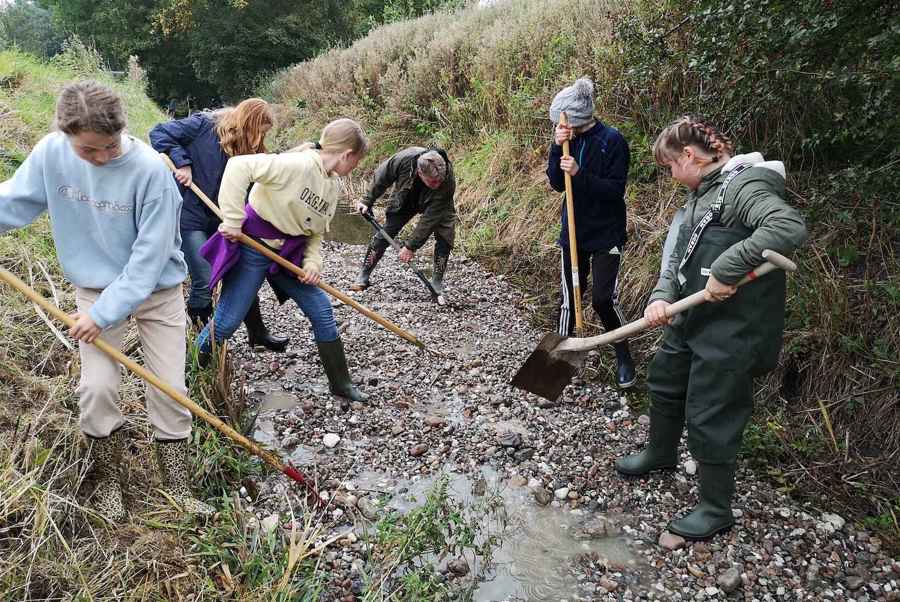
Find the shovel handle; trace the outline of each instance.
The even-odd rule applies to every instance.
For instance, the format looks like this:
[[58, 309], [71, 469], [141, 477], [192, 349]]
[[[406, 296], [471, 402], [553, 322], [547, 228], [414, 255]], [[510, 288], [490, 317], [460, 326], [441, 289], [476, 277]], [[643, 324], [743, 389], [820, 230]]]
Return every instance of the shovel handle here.
[[[330, 295], [376, 322], [391, 332], [424, 350], [426, 345], [414, 335], [406, 331], [377, 313], [361, 304], [354, 299], [326, 283], [320, 281], [317, 286]], [[252, 248], [276, 263], [281, 267], [302, 278], [306, 277], [305, 272], [300, 268], [249, 236], [242, 233], [239, 238], [240, 243]], [[213, 213], [221, 220], [222, 216], [220, 208], [211, 201], [207, 195], [192, 182], [190, 188]], [[176, 167], [166, 153], [159, 153], [166, 165], [175, 173]]]
[[[567, 213], [567, 223], [573, 292], [573, 303], [575, 314], [575, 323], [576, 333], [580, 336], [583, 332], [583, 317], [582, 313], [580, 284], [578, 255], [577, 251], [573, 192], [571, 175], [564, 171], [564, 177]], [[568, 139], [562, 143], [563, 157], [570, 157], [569, 143]], [[568, 125], [568, 119], [565, 112], [560, 112], [560, 125]]]
[[[586, 338], [569, 338], [561, 342], [553, 351], [558, 352], [573, 352], [590, 350], [605, 344], [614, 343], [646, 330], [651, 327], [646, 318], [641, 318], [612, 331], [597, 336]], [[772, 250], [765, 250], [762, 255], [767, 261], [748, 273], [736, 285], [741, 286], [777, 269], [781, 269], [787, 272], [796, 271], [797, 267], [793, 261]], [[704, 290], [700, 290], [666, 307], [666, 314], [669, 318], [706, 302]]]
[[[264, 449], [203, 408], [179, 391], [102, 339], [97, 337], [92, 344], [110, 357], [171, 398], [177, 403], [188, 410], [195, 416], [212, 426], [227, 438], [261, 459], [273, 468], [306, 486], [318, 498], [318, 493], [309, 481], [301, 473], [291, 466], [284, 463], [274, 454]], [[52, 316], [70, 328], [75, 325], [75, 319], [50, 302], [6, 269], [0, 268], [0, 280], [17, 290]]]

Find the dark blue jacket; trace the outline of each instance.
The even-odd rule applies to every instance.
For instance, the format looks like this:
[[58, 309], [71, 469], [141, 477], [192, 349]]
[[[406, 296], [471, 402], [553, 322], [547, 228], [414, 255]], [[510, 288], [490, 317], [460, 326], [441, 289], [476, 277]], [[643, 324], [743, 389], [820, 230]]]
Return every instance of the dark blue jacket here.
[[[579, 252], [594, 252], [623, 246], [626, 241], [626, 217], [624, 195], [630, 160], [629, 146], [619, 131], [598, 121], [596, 125], [570, 142], [570, 152], [579, 166], [579, 172], [572, 178], [573, 198], [575, 211], [576, 241]], [[564, 173], [560, 168], [563, 147], [552, 143], [549, 152], [547, 174], [551, 187], [558, 192], [565, 192]], [[563, 195], [561, 215], [561, 231], [558, 244], [565, 249], [569, 248], [566, 203]]]
[[[184, 119], [174, 120], [156, 125], [149, 133], [149, 139], [152, 146], [156, 151], [166, 153], [177, 167], [191, 166], [193, 180], [197, 187], [216, 203], [228, 155], [222, 150], [219, 138], [215, 131], [215, 122], [205, 113], [196, 113]], [[182, 231], [198, 230], [212, 232], [216, 230], [219, 220], [202, 202], [193, 191], [179, 184], [179, 188], [183, 197], [180, 226]]]

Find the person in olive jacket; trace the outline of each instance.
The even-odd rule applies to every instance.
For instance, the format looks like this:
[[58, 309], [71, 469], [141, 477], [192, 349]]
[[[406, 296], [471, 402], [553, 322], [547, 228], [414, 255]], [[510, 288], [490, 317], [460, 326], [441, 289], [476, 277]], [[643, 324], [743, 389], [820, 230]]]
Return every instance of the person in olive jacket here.
[[[403, 247], [399, 255], [400, 260], [408, 263], [433, 233], [435, 238], [432, 285], [437, 293], [443, 293], [443, 280], [454, 243], [456, 214], [454, 204], [454, 197], [456, 185], [451, 164], [445, 150], [410, 147], [395, 154], [377, 168], [370, 188], [362, 201], [358, 202], [356, 207], [360, 214], [367, 213], [388, 188], [394, 187], [386, 214], [385, 230], [393, 239], [416, 214], [423, 214], [410, 236], [402, 243]], [[379, 234], [373, 237], [365, 254], [359, 274], [351, 289], [358, 291], [365, 290], [370, 284], [370, 276], [390, 243]]]
[[[677, 227], [677, 238], [669, 256], [663, 257], [663, 269], [644, 314], [652, 325], [667, 325], [662, 342], [648, 368], [647, 381], [651, 399], [649, 444], [642, 452], [616, 460], [618, 472], [635, 476], [677, 466], [679, 441], [686, 421], [689, 451], [698, 464], [700, 502], [690, 513], [668, 524], [669, 531], [690, 539], [706, 539], [734, 525], [730, 502], [734, 493], [736, 458], [744, 430], [752, 414], [754, 379], [776, 367], [784, 328], [786, 281], [784, 272], [772, 272], [737, 289], [736, 282], [764, 262], [762, 251], [769, 249], [788, 256], [804, 243], [807, 235], [803, 217], [785, 201], [785, 169], [781, 161], [764, 161], [760, 152], [734, 156], [734, 142], [702, 118], [685, 116], [666, 127], [652, 146], [657, 163], [671, 169], [672, 177], [692, 190]], [[669, 319], [666, 314], [667, 306], [702, 289], [708, 302]]]

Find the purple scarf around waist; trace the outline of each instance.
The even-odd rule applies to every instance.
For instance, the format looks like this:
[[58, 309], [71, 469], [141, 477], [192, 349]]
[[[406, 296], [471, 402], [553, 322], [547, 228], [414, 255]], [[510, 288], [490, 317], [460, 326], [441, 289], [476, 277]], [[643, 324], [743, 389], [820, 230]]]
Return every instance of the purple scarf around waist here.
[[[291, 236], [284, 233], [258, 215], [248, 202], [245, 206], [245, 214], [246, 218], [242, 225], [242, 230], [246, 235], [257, 238], [270, 239], [281, 239], [285, 241], [278, 254], [298, 267], [302, 267], [306, 244], [308, 237], [303, 235]], [[238, 261], [240, 244], [226, 239], [220, 232], [216, 232], [200, 249], [200, 253], [211, 265], [211, 274], [209, 286], [210, 291]], [[271, 275], [277, 274], [281, 268], [277, 263], [272, 262], [267, 271]]]

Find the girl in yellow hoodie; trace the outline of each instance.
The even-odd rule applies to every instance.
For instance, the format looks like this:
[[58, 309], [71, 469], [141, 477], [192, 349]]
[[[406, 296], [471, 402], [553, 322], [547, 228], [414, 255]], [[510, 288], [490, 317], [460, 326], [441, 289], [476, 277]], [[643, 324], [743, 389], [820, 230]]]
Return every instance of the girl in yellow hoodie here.
[[[325, 293], [317, 287], [322, 267], [321, 242], [337, 207], [339, 188], [338, 178], [349, 175], [368, 150], [368, 142], [360, 125], [351, 119], [337, 119], [324, 128], [319, 142], [302, 146], [288, 153], [247, 155], [230, 158], [224, 172], [219, 199], [224, 218], [219, 230], [200, 251], [212, 266], [210, 289], [221, 279], [223, 286], [212, 323], [216, 342], [229, 339], [239, 325], [262, 283], [267, 277], [282, 299], [291, 297], [311, 322], [315, 340], [333, 393], [360, 402], [366, 398], [353, 386], [330, 302]], [[240, 232], [256, 238], [305, 271], [307, 277], [299, 279], [280, 269], [278, 265], [253, 249], [237, 245]], [[200, 353], [207, 354], [210, 349], [210, 324], [196, 338]], [[248, 204], [244, 203], [245, 193], [252, 184]]]

